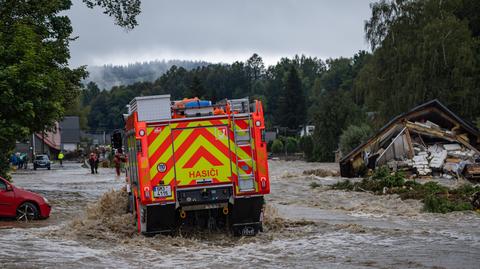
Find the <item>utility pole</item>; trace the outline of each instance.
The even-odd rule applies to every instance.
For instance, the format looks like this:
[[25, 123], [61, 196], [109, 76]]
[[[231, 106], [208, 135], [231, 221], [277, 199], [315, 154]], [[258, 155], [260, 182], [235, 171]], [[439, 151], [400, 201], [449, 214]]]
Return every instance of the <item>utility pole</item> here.
[[35, 133], [32, 133], [32, 154], [31, 159], [33, 164], [33, 162], [36, 152], [36, 138]]
[[42, 154], [45, 154], [44, 146], [45, 144], [45, 133], [42, 129], [42, 139], [41, 150]]

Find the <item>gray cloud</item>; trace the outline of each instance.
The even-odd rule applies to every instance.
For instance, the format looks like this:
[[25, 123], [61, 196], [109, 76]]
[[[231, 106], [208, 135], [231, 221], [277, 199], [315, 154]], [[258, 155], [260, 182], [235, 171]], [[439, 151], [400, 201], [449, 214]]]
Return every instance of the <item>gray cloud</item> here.
[[128, 32], [113, 24], [113, 20], [104, 14], [98, 9], [90, 10], [79, 0], [74, 0], [74, 5], [68, 13], [72, 21], [74, 33], [80, 37], [71, 44], [71, 66], [88, 65], [117, 64], [158, 59], [186, 59], [228, 62], [245, 59], [254, 52], [258, 53], [271, 65], [283, 56], [292, 56], [296, 54], [304, 54], [323, 58], [345, 56], [351, 56], [361, 49], [368, 49], [364, 39], [363, 24], [370, 14], [369, 4], [373, 0], [298, 0], [167, 0], [142, 0], [142, 14], [138, 18], [139, 26]]

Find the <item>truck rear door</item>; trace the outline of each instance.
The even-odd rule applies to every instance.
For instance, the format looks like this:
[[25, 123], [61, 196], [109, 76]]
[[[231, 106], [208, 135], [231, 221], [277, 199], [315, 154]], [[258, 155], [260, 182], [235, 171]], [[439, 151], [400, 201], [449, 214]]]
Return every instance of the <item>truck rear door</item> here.
[[177, 187], [210, 184], [232, 183], [232, 171], [230, 159], [230, 149], [227, 125], [207, 126], [199, 126], [172, 130], [173, 148], [175, 175], [177, 182]]

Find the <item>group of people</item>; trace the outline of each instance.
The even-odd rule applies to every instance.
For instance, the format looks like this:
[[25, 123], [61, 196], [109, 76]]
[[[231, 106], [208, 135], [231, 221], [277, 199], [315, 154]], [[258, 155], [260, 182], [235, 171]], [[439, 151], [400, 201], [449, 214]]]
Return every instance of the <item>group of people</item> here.
[[22, 153], [18, 152], [14, 154], [13, 153], [10, 159], [10, 162], [12, 165], [17, 167], [17, 169], [27, 169], [28, 167], [28, 160], [29, 162], [28, 154], [26, 153]]
[[[121, 167], [122, 163], [126, 162], [126, 158], [123, 153], [121, 149], [118, 149], [115, 154], [113, 160], [116, 171], [116, 175], [120, 177], [121, 171]], [[88, 162], [91, 169], [91, 173], [94, 174], [98, 174], [99, 158], [98, 154], [94, 152], [92, 152], [89, 157]]]

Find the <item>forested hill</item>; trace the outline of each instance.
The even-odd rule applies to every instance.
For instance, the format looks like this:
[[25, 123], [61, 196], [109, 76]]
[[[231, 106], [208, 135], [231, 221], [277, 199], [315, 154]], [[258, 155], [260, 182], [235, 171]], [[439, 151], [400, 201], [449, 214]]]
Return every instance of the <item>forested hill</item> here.
[[173, 66], [182, 67], [188, 70], [195, 69], [195, 68], [208, 65], [208, 62], [198, 61], [172, 60], [167, 61], [163, 60], [162, 61], [156, 60], [147, 62], [129, 64], [125, 66], [108, 65], [100, 66], [89, 66], [87, 69], [89, 73], [89, 77], [83, 82], [86, 84], [92, 81], [96, 83], [100, 89], [110, 90], [113, 86], [126, 85], [130, 85], [139, 82], [151, 82], [158, 78]]

